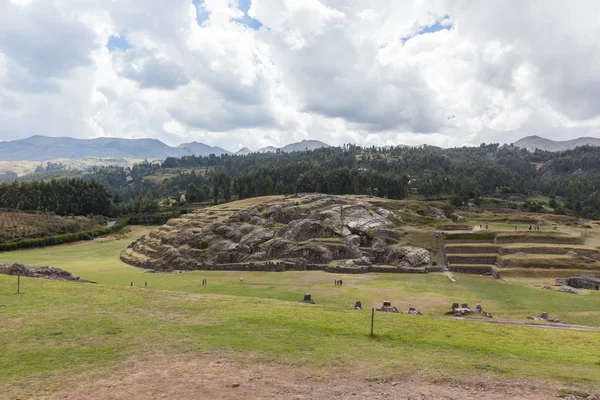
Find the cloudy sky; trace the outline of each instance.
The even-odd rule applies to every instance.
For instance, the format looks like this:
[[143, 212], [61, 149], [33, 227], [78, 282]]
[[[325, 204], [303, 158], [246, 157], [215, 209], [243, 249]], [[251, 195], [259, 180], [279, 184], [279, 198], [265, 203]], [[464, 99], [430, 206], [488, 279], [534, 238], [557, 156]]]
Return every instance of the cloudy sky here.
[[555, 139], [600, 135], [600, 5], [597, 1], [499, 0], [406, 0], [0, 0], [0, 140], [14, 140], [37, 134], [50, 136], [156, 138], [172, 145], [194, 140], [235, 150], [245, 146], [254, 149], [266, 145], [280, 146], [302, 139], [319, 139], [334, 145], [351, 142], [368, 145], [429, 143], [444, 146], [514, 141], [523, 136], [535, 134]]

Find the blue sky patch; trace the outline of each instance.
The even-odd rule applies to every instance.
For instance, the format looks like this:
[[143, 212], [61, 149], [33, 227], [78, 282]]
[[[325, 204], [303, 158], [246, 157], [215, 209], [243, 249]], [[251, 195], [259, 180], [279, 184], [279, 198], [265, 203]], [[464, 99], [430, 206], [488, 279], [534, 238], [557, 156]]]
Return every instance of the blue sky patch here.
[[415, 33], [408, 36], [402, 37], [401, 40], [403, 44], [409, 40], [417, 36], [425, 34], [438, 32], [444, 30], [451, 30], [453, 25], [448, 23], [449, 17], [447, 16], [441, 20], [437, 21], [433, 24], [422, 28]]
[[[252, 29], [257, 30], [262, 27], [262, 23], [248, 15], [248, 11], [251, 6], [251, 0], [238, 0], [238, 7], [245, 15], [241, 18], [233, 20]], [[201, 24], [209, 18], [209, 13], [201, 6], [205, 0], [192, 0], [192, 3], [196, 6], [197, 14], [197, 20], [198, 24]]]
[[238, 6], [240, 10], [244, 12], [244, 17], [240, 19], [236, 19], [236, 21], [251, 28], [252, 29], [257, 30], [262, 27], [262, 23], [248, 15], [248, 12], [251, 6], [251, 0], [238, 0]]
[[118, 50], [125, 51], [130, 48], [131, 48], [131, 44], [130, 44], [125, 36], [114, 36], [114, 35], [110, 37], [106, 46], [111, 52], [114, 51]]
[[200, 6], [203, 4], [204, 0], [192, 0], [192, 2], [196, 7], [197, 18], [196, 19], [198, 24], [200, 25], [209, 18], [209, 13], [202, 7]]

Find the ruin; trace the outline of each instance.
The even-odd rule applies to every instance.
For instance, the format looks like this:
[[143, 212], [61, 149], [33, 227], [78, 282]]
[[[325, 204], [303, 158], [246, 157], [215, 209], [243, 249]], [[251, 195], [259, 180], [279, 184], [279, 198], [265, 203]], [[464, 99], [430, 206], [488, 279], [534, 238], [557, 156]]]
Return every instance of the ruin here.
[[539, 316], [535, 317], [528, 316], [527, 318], [533, 320], [543, 321], [548, 322], [556, 323], [560, 323], [560, 320], [556, 319], [549, 318], [549, 316], [547, 312], [542, 312]]
[[588, 274], [583, 274], [578, 277], [573, 277], [565, 279], [557, 279], [556, 282], [559, 285], [567, 286], [578, 289], [596, 290], [600, 290], [600, 276]]
[[392, 306], [390, 301], [384, 301], [382, 306], [378, 308], [375, 309], [376, 311], [389, 312], [395, 313], [399, 313], [399, 311], [396, 306]]
[[300, 300], [300, 302], [310, 304], [315, 304], [315, 302], [316, 301], [312, 300], [312, 297], [310, 293], [305, 293], [304, 296], [303, 300]]
[[467, 303], [462, 303], [459, 308], [459, 303], [452, 303], [451, 307], [451, 311], [447, 312], [446, 315], [461, 316], [477, 314], [482, 315], [489, 318], [493, 318], [492, 314], [488, 312], [483, 310], [482, 306], [478, 303], [474, 309], [471, 309]]
[[231, 212], [218, 212], [209, 208], [198, 210], [183, 217], [171, 220], [165, 225], [132, 243], [120, 256], [121, 260], [131, 265], [158, 271], [181, 270], [234, 270], [257, 271], [322, 270], [328, 272], [361, 273], [376, 272], [409, 273], [427, 273], [432, 260], [429, 251], [423, 248], [402, 244], [403, 233], [396, 226], [402, 219], [394, 211], [370, 204], [366, 198], [364, 202], [342, 196], [309, 193], [302, 193], [266, 201], [252, 207]]
[[421, 315], [423, 314], [414, 307], [409, 307], [408, 311], [404, 312], [403, 313], [403, 314], [414, 315]]

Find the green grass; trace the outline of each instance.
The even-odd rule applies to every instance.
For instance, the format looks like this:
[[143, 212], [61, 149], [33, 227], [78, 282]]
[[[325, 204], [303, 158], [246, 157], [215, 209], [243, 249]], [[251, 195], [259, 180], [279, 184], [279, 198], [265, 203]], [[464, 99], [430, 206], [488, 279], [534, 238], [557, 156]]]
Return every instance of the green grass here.
[[493, 241], [496, 236], [496, 232], [488, 231], [478, 231], [480, 232], [462, 233], [450, 233], [446, 232], [442, 234], [443, 240], [470, 240]]
[[[589, 292], [578, 296], [540, 289], [515, 279], [506, 282], [465, 274], [455, 274], [456, 284], [438, 273], [425, 275], [398, 274], [336, 275], [320, 272], [249, 273], [200, 271], [181, 274], [151, 274], [118, 261], [119, 252], [135, 237], [147, 232], [146, 228], [136, 228], [127, 239], [107, 242], [97, 242], [0, 254], [0, 261], [61, 267], [99, 284], [71, 283], [22, 278], [22, 295], [15, 294], [16, 277], [0, 275], [0, 387], [3, 393], [40, 390], [61, 384], [67, 376], [101, 368], [118, 368], [126, 360], [143, 358], [147, 352], [170, 354], [228, 350], [235, 357], [319, 368], [353, 368], [359, 362], [367, 377], [418, 372], [436, 379], [482, 373], [481, 365], [493, 366], [485, 373], [508, 377], [594, 386], [599, 385], [600, 332], [561, 331], [453, 320], [443, 315], [452, 302], [479, 303], [496, 317], [527, 321], [525, 317], [547, 311], [553, 317], [575, 324], [600, 326], [600, 293]], [[370, 309], [384, 300], [389, 300], [403, 311], [413, 305], [423, 312], [423, 317], [377, 313], [375, 321], [376, 338], [369, 338]], [[306, 305], [298, 302], [308, 291], [318, 304]], [[366, 311], [350, 311], [355, 300], [361, 300]], [[333, 287], [333, 279], [343, 279], [344, 287]], [[208, 279], [208, 287], [201, 286], [202, 279]]]

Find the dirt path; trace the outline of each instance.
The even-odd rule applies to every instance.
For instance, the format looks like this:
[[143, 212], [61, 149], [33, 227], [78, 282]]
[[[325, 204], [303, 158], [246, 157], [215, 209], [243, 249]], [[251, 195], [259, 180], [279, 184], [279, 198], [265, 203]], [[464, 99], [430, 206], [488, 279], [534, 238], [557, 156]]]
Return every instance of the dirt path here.
[[381, 380], [365, 379], [370, 373], [359, 366], [350, 371], [330, 370], [318, 370], [300, 367], [248, 362], [243, 364], [234, 361], [225, 355], [206, 354], [184, 355], [155, 355], [142, 360], [131, 360], [115, 369], [107, 370], [103, 377], [94, 372], [72, 377], [59, 391], [26, 396], [30, 399], [125, 400], [148, 399], [268, 399], [295, 400], [312, 399], [316, 400], [341, 399], [384, 399], [413, 400], [421, 399], [468, 400], [531, 400], [556, 399], [560, 387], [544, 384], [492, 378], [485, 376], [462, 377], [461, 380], [431, 382], [419, 376], [398, 376]]
[[453, 278], [453, 274], [450, 271], [448, 267], [446, 255], [442, 237], [442, 232], [436, 231], [435, 233], [436, 237], [436, 241], [438, 246], [438, 250], [443, 274], [447, 276], [453, 283], [457, 281]]
[[494, 319], [473, 319], [461, 317], [454, 317], [453, 320], [476, 322], [513, 325], [520, 326], [542, 328], [548, 329], [563, 330], [586, 331], [600, 331], [600, 327], [583, 326], [577, 325], [572, 325], [560, 323], [538, 323], [519, 321], [510, 320]]

